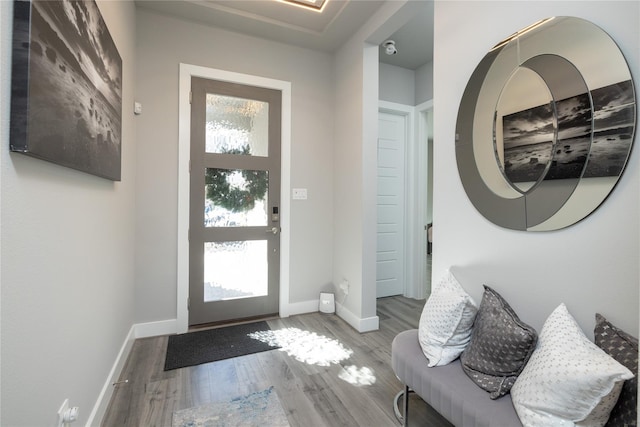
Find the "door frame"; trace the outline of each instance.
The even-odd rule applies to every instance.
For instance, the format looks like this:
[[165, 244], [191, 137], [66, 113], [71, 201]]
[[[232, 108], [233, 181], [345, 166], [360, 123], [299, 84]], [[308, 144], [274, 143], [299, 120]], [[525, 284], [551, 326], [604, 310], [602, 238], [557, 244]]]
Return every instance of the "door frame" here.
[[409, 284], [414, 282], [414, 257], [408, 257], [407, 254], [412, 254], [414, 245], [411, 231], [414, 213], [412, 207], [415, 202], [413, 192], [415, 177], [415, 168], [409, 159], [414, 158], [415, 124], [415, 117], [414, 108], [407, 105], [385, 101], [379, 101], [378, 116], [382, 113], [400, 116], [405, 119], [404, 164], [404, 184], [403, 191], [404, 195], [403, 218], [403, 248], [404, 254], [402, 262], [403, 274], [403, 295], [406, 296], [410, 294]]
[[[380, 100], [378, 112], [378, 133], [380, 128], [380, 114], [386, 114], [392, 116], [401, 117], [404, 121], [404, 139], [402, 142], [403, 149], [402, 168], [402, 216], [402, 227], [400, 231], [402, 240], [401, 247], [402, 255], [398, 261], [401, 265], [402, 283], [402, 295], [406, 295], [409, 281], [410, 261], [408, 257], [410, 245], [407, 239], [409, 234], [407, 221], [410, 208], [409, 178], [410, 174], [408, 167], [409, 151], [411, 142], [414, 138], [413, 129], [413, 124], [414, 120], [412, 108], [401, 104], [396, 104]], [[376, 163], [376, 178], [379, 179], [379, 159], [377, 156]], [[378, 277], [376, 273], [376, 297], [380, 298], [378, 286]], [[378, 266], [377, 253], [376, 249], [376, 271]], [[378, 230], [376, 230], [376, 242], [378, 238]], [[378, 151], [380, 138], [378, 134]], [[376, 208], [379, 204], [376, 200]]]
[[[432, 214], [433, 163], [432, 155], [433, 149], [433, 100], [429, 100], [415, 107], [417, 125], [416, 134], [416, 143], [417, 147], [416, 160], [417, 164], [416, 179], [422, 186], [417, 187], [416, 236], [418, 236], [418, 247], [426, 253], [427, 243], [427, 234], [426, 225], [433, 221]], [[422, 256], [417, 260], [416, 283], [422, 283], [421, 287], [414, 289], [413, 298], [422, 299], [427, 298], [431, 292], [432, 277], [426, 277], [427, 263], [426, 257]]]
[[417, 106], [412, 106], [380, 100], [378, 106], [378, 113], [394, 114], [406, 117], [407, 125], [405, 152], [405, 180], [404, 245], [405, 254], [404, 271], [404, 296], [419, 299], [427, 298], [430, 289], [426, 289], [429, 282], [426, 276], [426, 233], [425, 226], [427, 195], [428, 188], [427, 183], [428, 175], [425, 168], [428, 167], [428, 138], [429, 132], [426, 114], [432, 110], [433, 101], [428, 101]]
[[280, 224], [281, 228], [279, 313], [280, 317], [288, 317], [290, 312], [289, 299], [290, 276], [289, 272], [290, 246], [290, 213], [291, 203], [289, 195], [291, 190], [291, 82], [284, 81], [188, 64], [181, 63], [179, 74], [179, 124], [178, 147], [178, 180], [177, 263], [177, 314], [176, 325], [177, 333], [187, 332], [189, 327], [188, 312], [189, 282], [189, 242], [188, 238], [189, 226], [190, 186], [190, 141], [191, 113], [190, 102], [191, 78], [196, 77], [280, 90], [282, 94], [281, 145], [281, 193]]

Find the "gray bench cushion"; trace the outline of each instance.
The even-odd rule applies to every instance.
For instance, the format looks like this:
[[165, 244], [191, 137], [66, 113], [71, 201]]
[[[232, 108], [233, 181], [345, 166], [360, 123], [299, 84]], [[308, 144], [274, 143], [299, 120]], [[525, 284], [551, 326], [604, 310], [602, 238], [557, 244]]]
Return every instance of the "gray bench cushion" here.
[[392, 368], [402, 383], [408, 386], [439, 413], [456, 426], [473, 427], [516, 427], [522, 425], [513, 406], [510, 395], [504, 396], [496, 400], [491, 400], [488, 393], [471, 381], [462, 369], [459, 359], [447, 365], [430, 368], [418, 342], [418, 329], [403, 331], [394, 338], [392, 346]]

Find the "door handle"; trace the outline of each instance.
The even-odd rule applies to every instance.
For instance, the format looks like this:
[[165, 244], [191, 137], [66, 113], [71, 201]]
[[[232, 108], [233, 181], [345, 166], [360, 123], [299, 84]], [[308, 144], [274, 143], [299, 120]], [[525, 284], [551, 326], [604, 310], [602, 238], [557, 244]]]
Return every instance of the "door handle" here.
[[272, 233], [273, 235], [277, 235], [279, 231], [279, 228], [277, 227], [273, 227], [271, 228], [266, 230], [266, 233]]

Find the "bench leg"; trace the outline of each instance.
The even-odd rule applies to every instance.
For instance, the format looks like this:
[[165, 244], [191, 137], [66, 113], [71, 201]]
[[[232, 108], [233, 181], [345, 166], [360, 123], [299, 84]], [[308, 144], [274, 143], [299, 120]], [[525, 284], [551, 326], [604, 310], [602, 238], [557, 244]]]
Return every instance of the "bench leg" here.
[[[414, 391], [409, 389], [409, 387], [405, 385], [404, 390], [398, 392], [394, 398], [393, 404], [394, 406], [394, 413], [397, 419], [401, 422], [404, 427], [408, 426], [408, 425], [409, 393]], [[402, 395], [403, 399], [403, 412], [401, 415], [399, 408], [398, 401]]]

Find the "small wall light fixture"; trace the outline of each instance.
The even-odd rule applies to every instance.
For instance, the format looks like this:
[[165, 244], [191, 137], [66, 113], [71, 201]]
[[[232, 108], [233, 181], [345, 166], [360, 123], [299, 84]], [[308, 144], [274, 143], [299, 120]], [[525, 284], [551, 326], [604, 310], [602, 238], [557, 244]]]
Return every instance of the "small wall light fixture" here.
[[383, 47], [385, 48], [385, 53], [388, 55], [393, 55], [397, 54], [397, 49], [395, 45], [395, 41], [391, 40], [388, 40], [383, 43]]

